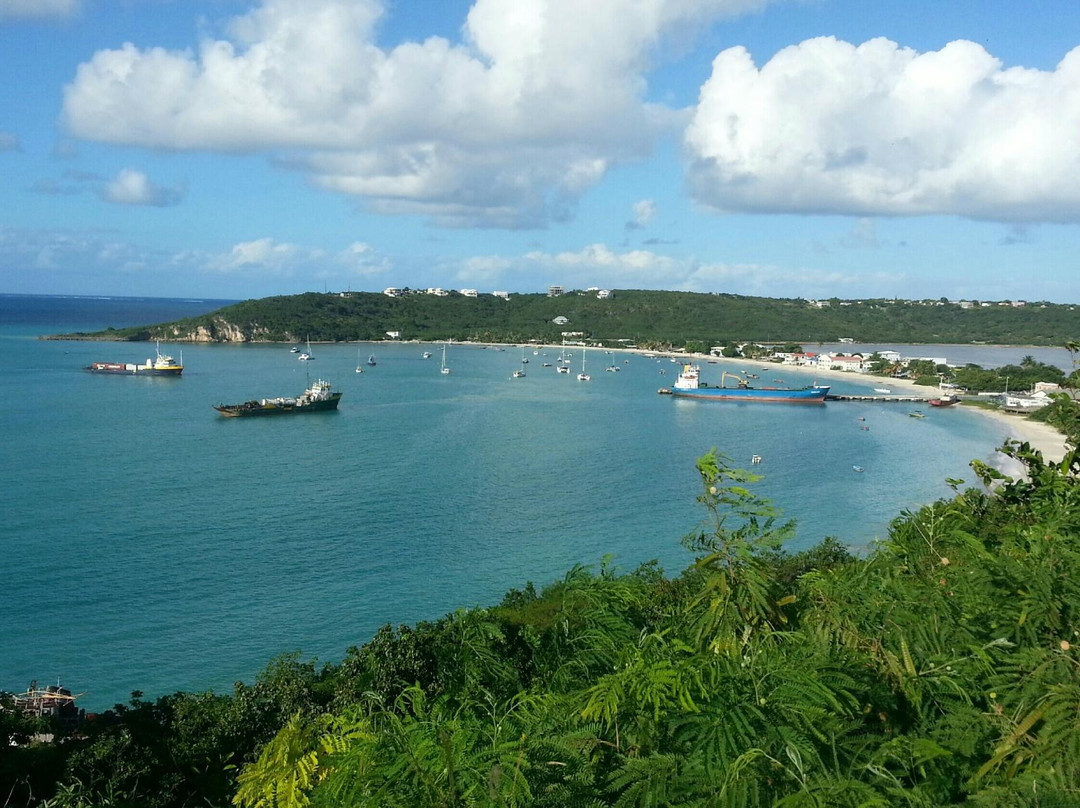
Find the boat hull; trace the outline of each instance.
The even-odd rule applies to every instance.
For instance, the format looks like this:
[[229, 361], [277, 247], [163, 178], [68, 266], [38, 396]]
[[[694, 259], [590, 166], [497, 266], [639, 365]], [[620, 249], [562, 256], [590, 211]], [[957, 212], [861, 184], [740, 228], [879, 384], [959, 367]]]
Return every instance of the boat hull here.
[[160, 367], [122, 363], [111, 363], [95, 362], [85, 368], [89, 372], [101, 374], [122, 375], [167, 376], [180, 376], [184, 366], [176, 365]]
[[676, 397], [720, 401], [737, 401], [752, 402], [820, 404], [824, 402], [830, 387], [814, 387], [795, 389], [765, 388], [733, 388], [701, 386], [695, 389], [685, 389], [671, 388], [671, 394]]
[[337, 410], [338, 404], [342, 396], [342, 393], [333, 393], [328, 400], [301, 404], [288, 402], [270, 401], [263, 402], [257, 401], [250, 401], [242, 404], [230, 405], [223, 404], [215, 405], [214, 409], [224, 416], [229, 417], [264, 417], [278, 415], [333, 411]]

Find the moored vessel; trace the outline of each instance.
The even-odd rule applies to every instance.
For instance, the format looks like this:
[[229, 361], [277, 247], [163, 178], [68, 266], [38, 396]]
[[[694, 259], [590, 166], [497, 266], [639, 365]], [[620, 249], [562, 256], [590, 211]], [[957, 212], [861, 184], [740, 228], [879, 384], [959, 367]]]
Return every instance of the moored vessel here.
[[180, 376], [184, 368], [182, 362], [182, 353], [180, 362], [175, 361], [173, 357], [161, 353], [159, 344], [157, 345], [155, 358], [149, 358], [142, 364], [102, 362], [94, 362], [84, 368], [88, 371], [95, 373], [127, 375], [174, 376]]
[[247, 401], [241, 404], [215, 404], [213, 408], [225, 417], [250, 417], [336, 410], [343, 393], [333, 391], [330, 383], [320, 379], [315, 382], [298, 397], [281, 397]]
[[[669, 392], [676, 397], [737, 401], [754, 401], [778, 403], [823, 403], [830, 387], [814, 385], [800, 388], [768, 387], [752, 387], [747, 379], [734, 374], [722, 373], [720, 386], [714, 386], [700, 381], [700, 369], [697, 365], [686, 363]], [[725, 386], [725, 381], [729, 376], [736, 381], [736, 386], [732, 387]]]

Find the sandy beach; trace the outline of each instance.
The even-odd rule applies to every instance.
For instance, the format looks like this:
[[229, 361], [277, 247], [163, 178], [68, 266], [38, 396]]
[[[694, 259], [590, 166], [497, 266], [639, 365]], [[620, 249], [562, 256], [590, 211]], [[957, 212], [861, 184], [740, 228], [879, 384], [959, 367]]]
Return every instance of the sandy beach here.
[[[1060, 461], [1066, 452], [1065, 436], [1050, 425], [1029, 420], [1024, 414], [987, 409], [980, 407], [967, 408], [993, 421], [1000, 426], [1000, 438], [994, 448], [1001, 445], [1007, 439], [1026, 442], [1042, 453], [1045, 460]], [[899, 379], [885, 379], [880, 377], [838, 370], [827, 370], [787, 365], [775, 365], [777, 371], [796, 373], [806, 376], [821, 379], [838, 379], [867, 383], [873, 386], [887, 388], [894, 392], [901, 392], [924, 396], [933, 396], [936, 388], [916, 384], [912, 381]], [[694, 361], [744, 362], [749, 361], [703, 356], [696, 356]]]

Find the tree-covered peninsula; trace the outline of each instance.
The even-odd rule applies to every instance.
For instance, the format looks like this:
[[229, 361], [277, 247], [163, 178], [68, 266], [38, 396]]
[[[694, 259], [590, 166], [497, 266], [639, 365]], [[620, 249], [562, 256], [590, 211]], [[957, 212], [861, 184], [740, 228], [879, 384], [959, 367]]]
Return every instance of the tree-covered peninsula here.
[[1024, 468], [1014, 479], [976, 460], [970, 485], [951, 479], [955, 496], [895, 517], [886, 539], [858, 558], [834, 540], [793, 556], [781, 547], [796, 529], [753, 492], [755, 477], [711, 451], [698, 460], [701, 524], [682, 541], [693, 561], [674, 577], [651, 565], [621, 573], [605, 561], [597, 569], [575, 568], [547, 587], [511, 589], [497, 606], [460, 610], [434, 622], [385, 629], [329, 666], [285, 655], [230, 695], [179, 693], [148, 702], [140, 697], [86, 722], [55, 743], [28, 743], [37, 726], [11, 710], [0, 711], [0, 783], [6, 806], [57, 808], [178, 808], [196, 805], [244, 808], [471, 806], [487, 808], [703, 806], [1063, 808], [1080, 800], [1080, 452], [1052, 465], [1026, 445], [1008, 444], [1004, 450]]
[[388, 339], [558, 343], [567, 332], [610, 346], [717, 346], [741, 341], [815, 343], [848, 338], [863, 342], [942, 343], [984, 342], [1002, 344], [1061, 345], [1075, 333], [1077, 313], [1073, 305], [1042, 303], [973, 305], [969, 302], [883, 300], [815, 301], [667, 291], [615, 290], [609, 297], [577, 290], [553, 297], [546, 294], [481, 295], [408, 293], [310, 293], [244, 301], [205, 315], [164, 324], [109, 329], [95, 334], [68, 334], [61, 338], [222, 342], [378, 341]]

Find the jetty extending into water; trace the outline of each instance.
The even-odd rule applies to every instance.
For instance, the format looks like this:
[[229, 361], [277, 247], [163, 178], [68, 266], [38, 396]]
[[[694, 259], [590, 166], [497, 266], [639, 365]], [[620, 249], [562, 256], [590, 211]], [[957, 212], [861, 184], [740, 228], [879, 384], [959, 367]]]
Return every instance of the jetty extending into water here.
[[[928, 404], [942, 399], [942, 395], [858, 395], [831, 393], [825, 396], [825, 401], [840, 401], [887, 402], [898, 401], [904, 404]], [[963, 400], [954, 395], [954, 403], [960, 404]]]
[[[855, 402], [872, 403], [879, 402], [917, 404], [926, 404], [940, 397], [937, 396], [897, 395], [871, 395], [849, 394], [835, 394], [829, 393], [823, 399], [827, 402]], [[659, 388], [658, 393], [662, 395], [672, 395], [671, 388]]]
[[834, 394], [829, 393], [825, 398], [826, 401], [883, 402], [918, 403], [928, 403], [933, 399], [940, 398], [936, 396], [894, 395], [868, 395]]

